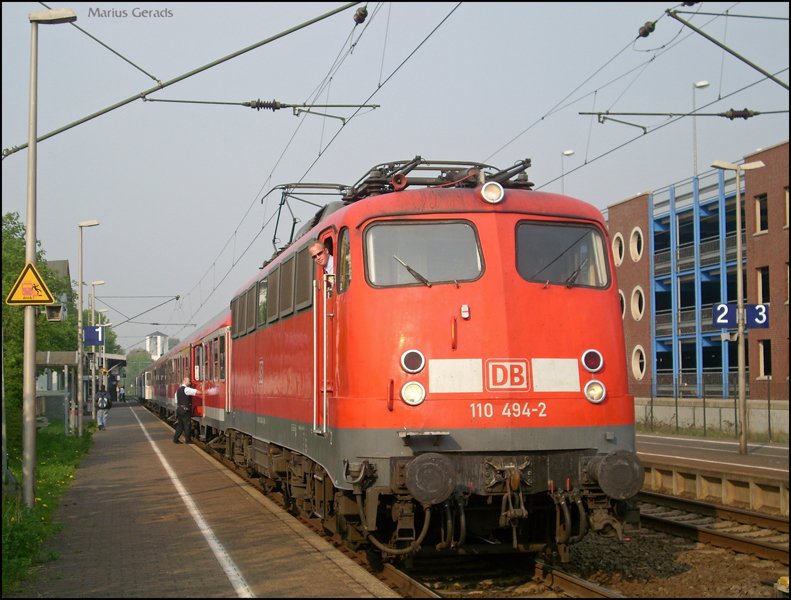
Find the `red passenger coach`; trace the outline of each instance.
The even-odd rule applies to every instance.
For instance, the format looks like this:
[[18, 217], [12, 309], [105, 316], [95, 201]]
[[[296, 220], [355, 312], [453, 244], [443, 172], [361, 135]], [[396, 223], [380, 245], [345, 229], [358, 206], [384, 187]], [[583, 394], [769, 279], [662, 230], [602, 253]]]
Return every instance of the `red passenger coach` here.
[[193, 398], [193, 417], [200, 417], [204, 425], [221, 428], [226, 413], [227, 385], [228, 378], [227, 367], [227, 357], [230, 339], [230, 310], [225, 310], [166, 353], [146, 370], [146, 380], [151, 380], [151, 393], [144, 399], [158, 411], [160, 415], [167, 418], [175, 414], [176, 406], [175, 394], [184, 377], [189, 376], [193, 385], [201, 394]]
[[[207, 401], [200, 423], [203, 435], [260, 478], [265, 491], [281, 491], [294, 510], [316, 518], [353, 546], [365, 545], [376, 559], [393, 560], [432, 548], [443, 551], [547, 553], [568, 560], [568, 547], [592, 532], [622, 535], [624, 522], [638, 519], [630, 500], [642, 486], [643, 471], [635, 455], [633, 398], [628, 393], [621, 309], [607, 231], [600, 210], [577, 199], [533, 190], [526, 177], [529, 159], [503, 171], [479, 163], [431, 162], [417, 159], [378, 165], [352, 187], [336, 186], [342, 200], [329, 203], [232, 298], [225, 404]], [[310, 256], [311, 241], [319, 239], [334, 257], [334, 274], [325, 274]], [[201, 333], [209, 337], [229, 326], [224, 319]], [[294, 197], [298, 186], [283, 186], [283, 195]]]

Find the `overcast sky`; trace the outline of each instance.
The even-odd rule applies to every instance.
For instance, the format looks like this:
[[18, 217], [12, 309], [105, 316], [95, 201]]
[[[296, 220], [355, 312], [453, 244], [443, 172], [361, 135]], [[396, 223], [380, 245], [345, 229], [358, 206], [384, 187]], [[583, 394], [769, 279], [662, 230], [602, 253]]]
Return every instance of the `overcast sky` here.
[[[78, 280], [79, 221], [98, 219], [101, 226], [84, 230], [84, 281], [106, 280], [97, 290], [97, 308], [106, 308], [115, 328], [124, 348], [140, 346], [148, 332], [161, 331], [182, 339], [197, 325], [214, 316], [273, 253], [276, 238], [288, 240], [292, 215], [287, 211], [274, 231], [279, 193], [266, 194], [277, 184], [299, 181], [354, 184], [374, 164], [415, 157], [482, 162], [504, 168], [525, 157], [533, 161], [528, 177], [543, 191], [561, 192], [575, 196], [600, 208], [690, 178], [694, 172], [692, 118], [627, 114], [603, 121], [585, 113], [690, 113], [694, 102], [699, 114], [747, 108], [764, 114], [747, 120], [708, 116], [697, 117], [698, 172], [708, 171], [713, 160], [740, 161], [745, 154], [788, 140], [788, 2], [668, 4], [660, 3], [370, 3], [365, 24], [355, 26], [353, 15], [361, 3], [285, 36], [289, 30], [341, 7], [343, 3], [94, 3], [47, 4], [76, 10], [77, 23], [39, 26], [38, 111], [39, 137], [278, 35], [273, 41], [152, 93], [147, 98], [191, 102], [131, 102], [38, 143], [37, 235], [49, 260], [69, 260], [73, 280]], [[45, 7], [33, 2], [2, 3], [2, 145], [4, 152], [27, 143], [31, 32], [27, 14]], [[24, 149], [6, 155], [2, 163], [2, 212], [16, 211], [26, 224], [28, 151]], [[331, 117], [284, 110], [257, 110], [233, 104], [261, 99], [289, 104], [379, 105], [373, 108], [312, 108]], [[679, 9], [679, 16], [753, 64], [748, 64], [665, 13]], [[289, 207], [303, 223], [317, 208], [294, 201]], [[656, 22], [656, 30], [644, 39], [637, 32], [647, 21]], [[693, 92], [693, 83], [704, 80], [711, 85]]]

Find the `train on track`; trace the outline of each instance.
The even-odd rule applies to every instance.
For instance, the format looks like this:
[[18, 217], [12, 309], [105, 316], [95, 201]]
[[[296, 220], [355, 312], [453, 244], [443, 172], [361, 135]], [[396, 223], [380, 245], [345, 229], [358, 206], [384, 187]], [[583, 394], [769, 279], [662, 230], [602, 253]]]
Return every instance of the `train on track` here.
[[[376, 165], [355, 184], [291, 184], [279, 186], [284, 200], [304, 194], [336, 194], [284, 245], [230, 299], [228, 309], [184, 339], [142, 374], [140, 395], [164, 418], [175, 412], [174, 392], [185, 374], [202, 393], [193, 400], [194, 433], [259, 480], [265, 493], [281, 493], [291, 511], [317, 520], [352, 547], [367, 549], [374, 560], [397, 561], [425, 551], [468, 553], [536, 553], [566, 562], [571, 545], [594, 533], [622, 537], [624, 525], [640, 519], [631, 499], [643, 485], [643, 470], [636, 456], [633, 397], [628, 392], [622, 314], [609, 236], [600, 210], [578, 199], [534, 190], [527, 177], [529, 158], [503, 170], [481, 163], [425, 160], [420, 158]], [[334, 258], [334, 273], [326, 273], [310, 255], [318, 240]]]

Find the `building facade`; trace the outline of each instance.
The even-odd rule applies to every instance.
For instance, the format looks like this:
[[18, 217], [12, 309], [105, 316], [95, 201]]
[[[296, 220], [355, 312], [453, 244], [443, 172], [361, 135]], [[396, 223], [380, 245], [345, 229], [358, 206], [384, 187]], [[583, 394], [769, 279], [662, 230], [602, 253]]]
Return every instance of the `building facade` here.
[[[621, 298], [631, 390], [637, 398], [734, 399], [738, 394], [738, 368], [736, 327], [723, 327], [720, 304], [737, 304], [736, 174], [731, 170], [713, 169], [687, 180], [614, 204], [606, 210], [616, 265], [616, 272]], [[741, 179], [743, 291], [745, 305], [763, 305], [769, 323], [767, 328], [749, 326], [745, 331], [747, 398], [752, 401], [789, 401], [789, 327], [788, 316], [789, 288], [788, 234], [789, 220], [788, 175], [789, 168], [788, 141], [744, 156], [744, 163], [762, 161], [765, 167], [742, 171]]]

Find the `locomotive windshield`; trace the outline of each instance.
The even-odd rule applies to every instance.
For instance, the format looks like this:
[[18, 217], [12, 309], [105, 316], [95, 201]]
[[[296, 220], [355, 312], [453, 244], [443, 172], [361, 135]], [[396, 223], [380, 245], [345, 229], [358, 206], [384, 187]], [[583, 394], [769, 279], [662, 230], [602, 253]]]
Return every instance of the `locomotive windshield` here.
[[572, 286], [604, 288], [609, 285], [608, 261], [603, 237], [597, 229], [591, 226], [538, 222], [522, 222], [517, 227], [516, 235], [517, 251], [517, 271], [527, 281]]
[[384, 287], [408, 285], [430, 285], [434, 283], [470, 281], [480, 277], [483, 263], [475, 230], [469, 222], [457, 221], [389, 221], [373, 225], [365, 232], [365, 261], [367, 278], [372, 285]]

